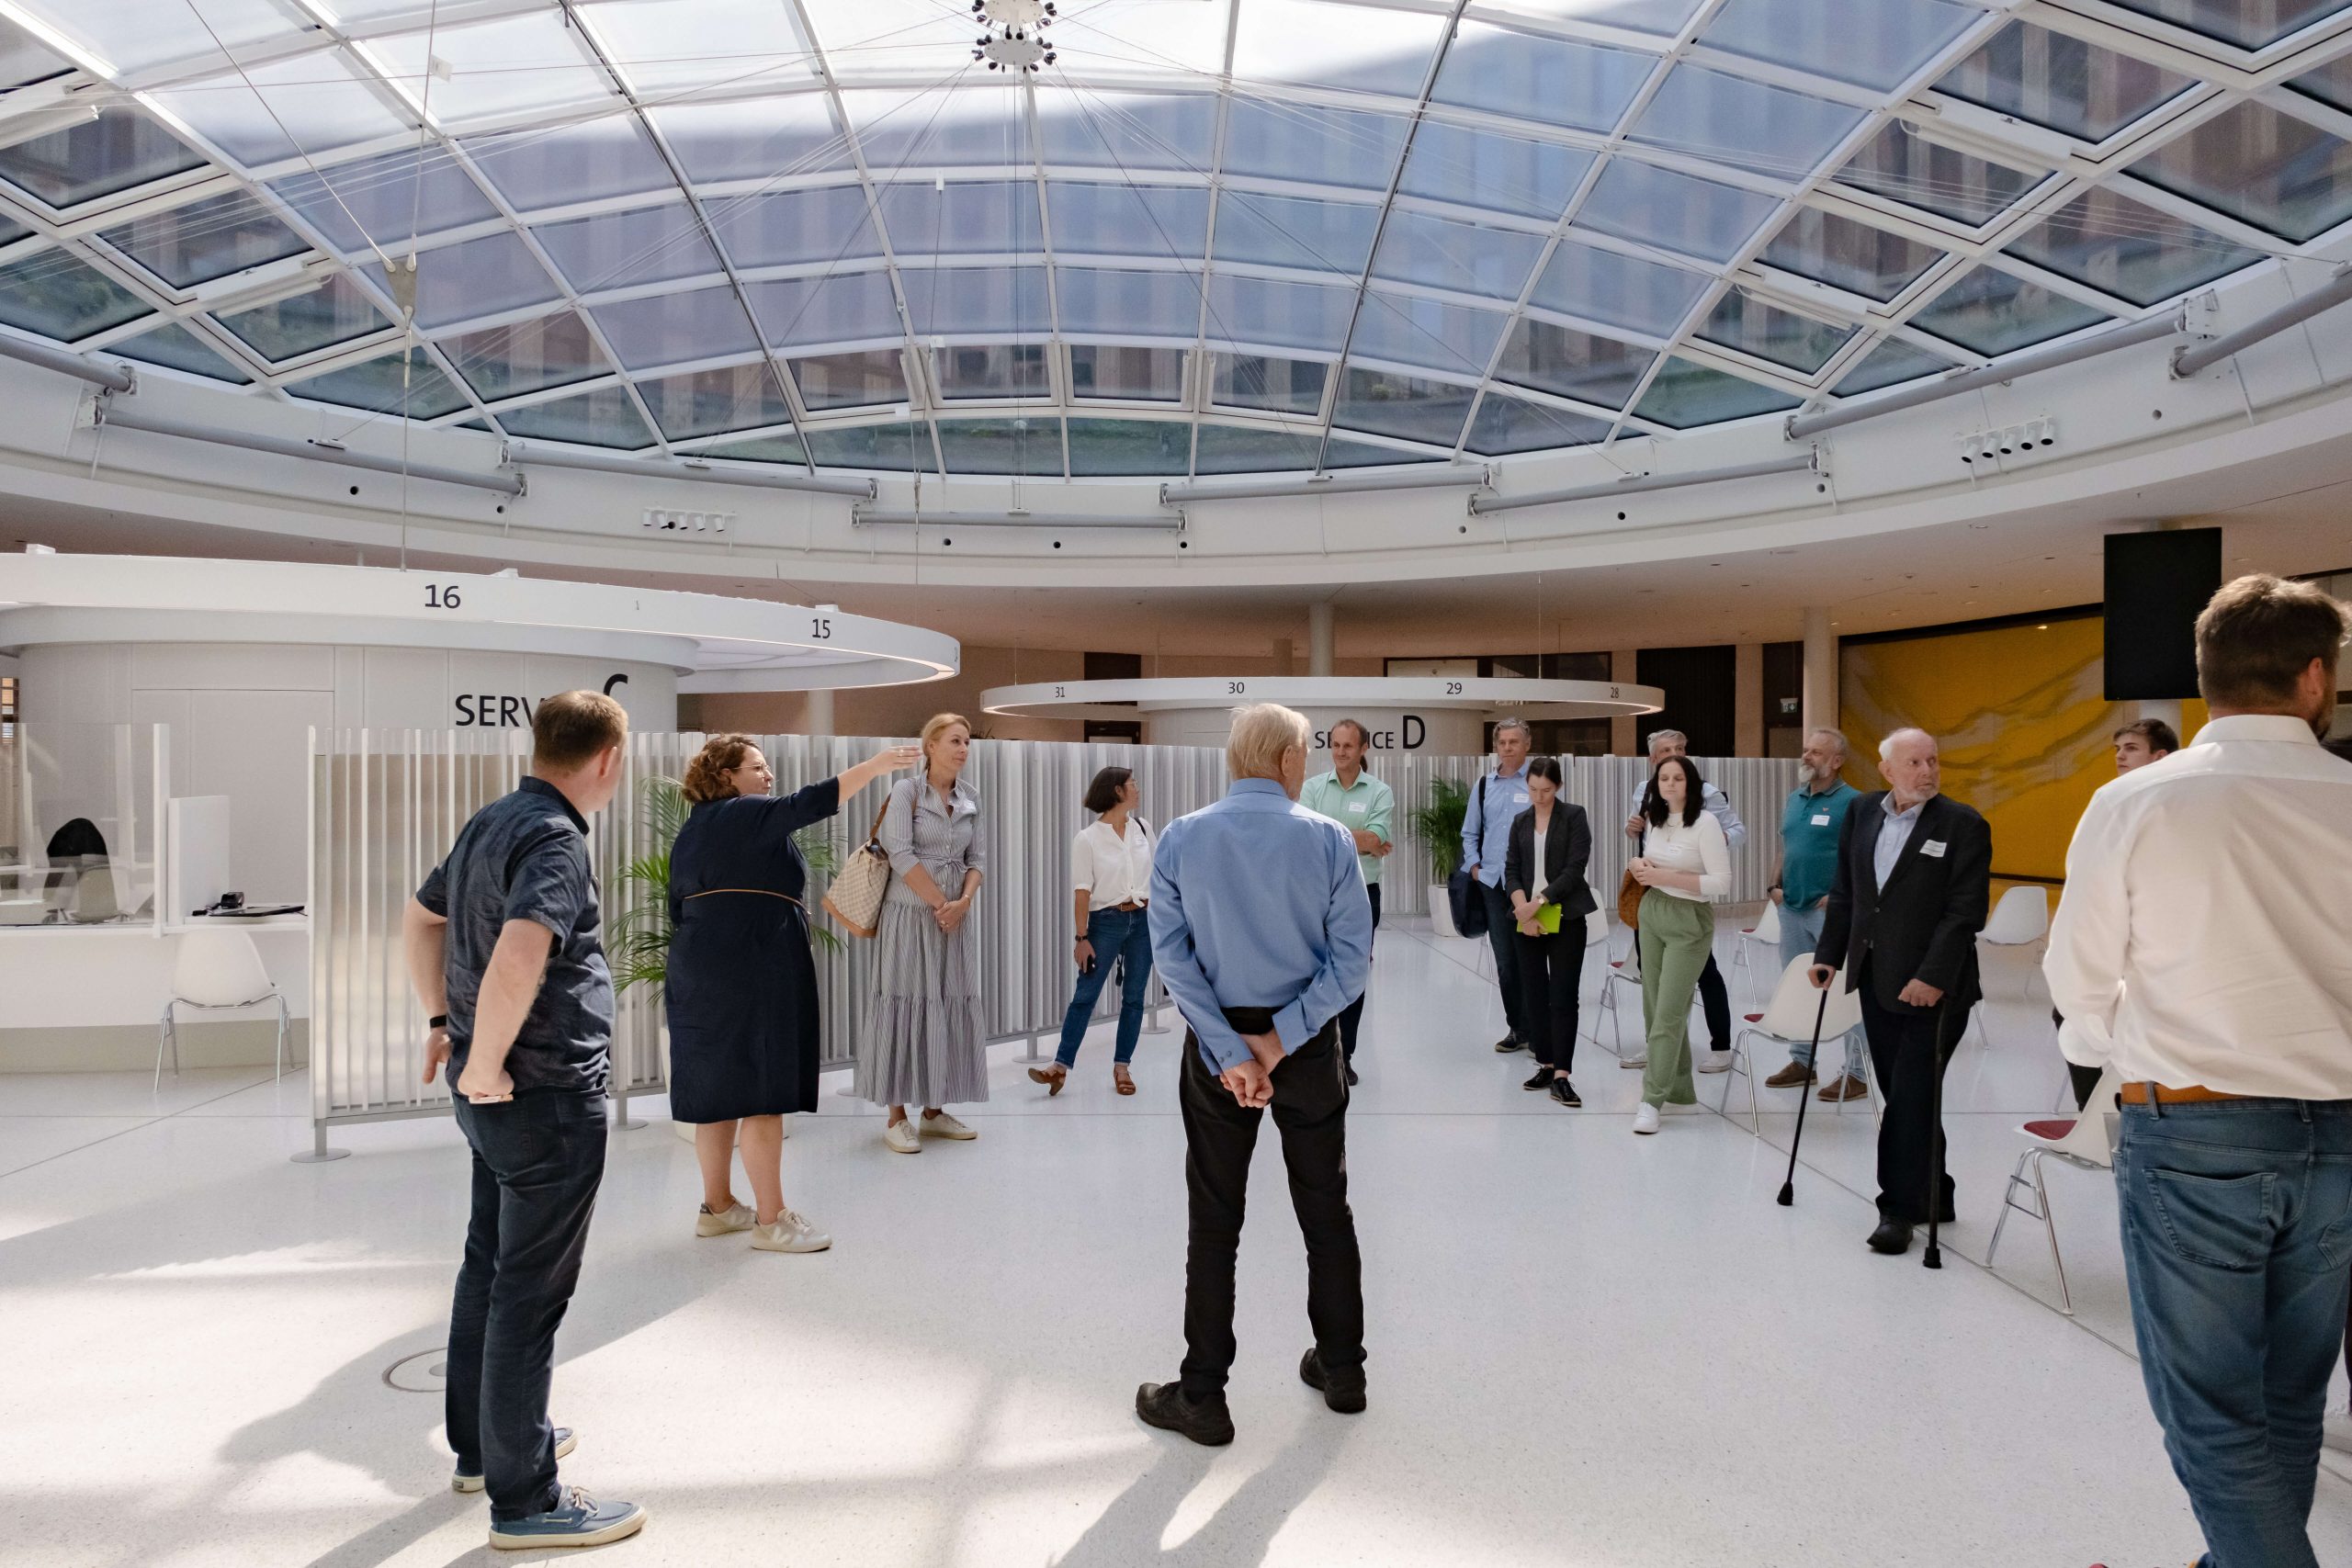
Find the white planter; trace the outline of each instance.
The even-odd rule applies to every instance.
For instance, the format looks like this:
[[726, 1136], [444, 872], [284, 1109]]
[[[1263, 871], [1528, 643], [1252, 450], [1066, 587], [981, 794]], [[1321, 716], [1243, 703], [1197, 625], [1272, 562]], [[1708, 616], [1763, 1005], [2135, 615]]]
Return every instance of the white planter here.
[[1442, 937], [1453, 937], [1457, 935], [1452, 920], [1449, 890], [1444, 884], [1431, 886], [1427, 889], [1429, 915], [1432, 934]]

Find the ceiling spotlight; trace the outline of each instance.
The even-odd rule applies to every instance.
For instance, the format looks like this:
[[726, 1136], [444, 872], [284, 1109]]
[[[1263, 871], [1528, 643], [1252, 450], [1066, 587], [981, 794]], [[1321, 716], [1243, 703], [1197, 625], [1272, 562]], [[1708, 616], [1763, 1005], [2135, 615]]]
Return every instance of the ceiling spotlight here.
[[980, 58], [988, 59], [991, 69], [1034, 73], [1041, 64], [1053, 62], [1054, 55], [1043, 38], [1043, 29], [1055, 14], [1055, 6], [1041, 0], [975, 0], [973, 14], [979, 17], [989, 29], [978, 41]]

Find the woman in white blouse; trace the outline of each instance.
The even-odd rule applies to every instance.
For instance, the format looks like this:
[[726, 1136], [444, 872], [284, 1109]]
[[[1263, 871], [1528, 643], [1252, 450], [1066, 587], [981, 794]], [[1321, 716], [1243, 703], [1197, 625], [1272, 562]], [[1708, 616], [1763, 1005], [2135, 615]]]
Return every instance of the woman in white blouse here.
[[1658, 1131], [1660, 1105], [1696, 1103], [1689, 1035], [1689, 1016], [1697, 982], [1712, 953], [1715, 922], [1709, 900], [1727, 894], [1731, 879], [1728, 845], [1722, 826], [1704, 808], [1704, 782], [1688, 757], [1668, 757], [1657, 769], [1643, 799], [1644, 829], [1638, 856], [1629, 863], [1628, 873], [1645, 887], [1638, 909], [1638, 935], [1646, 1039], [1643, 1099], [1632, 1129], [1638, 1134]]
[[1104, 767], [1091, 784], [1083, 805], [1098, 818], [1074, 835], [1071, 851], [1077, 981], [1065, 1018], [1056, 1061], [1028, 1074], [1057, 1096], [1068, 1078], [1113, 962], [1121, 963], [1123, 979], [1113, 1075], [1119, 1095], [1136, 1092], [1129, 1066], [1141, 1032], [1152, 965], [1147, 907], [1152, 866], [1152, 841], [1148, 828], [1135, 814], [1141, 789], [1128, 768]]

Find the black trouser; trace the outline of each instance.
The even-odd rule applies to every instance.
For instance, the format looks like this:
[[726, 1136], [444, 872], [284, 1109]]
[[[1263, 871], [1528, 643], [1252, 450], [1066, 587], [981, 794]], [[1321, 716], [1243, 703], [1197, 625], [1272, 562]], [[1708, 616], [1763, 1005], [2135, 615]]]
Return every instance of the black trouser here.
[[1562, 917], [1559, 931], [1532, 937], [1514, 931], [1523, 985], [1523, 1014], [1530, 1022], [1529, 1043], [1537, 1062], [1565, 1073], [1570, 1071], [1578, 1032], [1579, 986], [1586, 948], [1587, 917]]
[[1730, 1010], [1726, 984], [1712, 950], [1700, 978], [1698, 988], [1712, 1050], [1727, 1051], [1730, 1045]]
[[[1862, 1017], [1872, 1063], [1883, 1100], [1878, 1141], [1878, 1207], [1883, 1215], [1917, 1224], [1928, 1224], [1930, 1169], [1941, 1171], [1941, 1205], [1945, 1216], [1952, 1213], [1954, 1185], [1946, 1166], [1941, 1128], [1937, 1119], [1937, 1083], [1964, 1033], [1970, 1010], [1945, 1002], [1933, 1009], [1887, 1008], [1876, 1000], [1866, 960], [1860, 985]], [[1939, 1014], [1942, 1019], [1942, 1055], [1930, 1069]]]
[[1487, 912], [1487, 934], [1497, 965], [1498, 987], [1502, 996], [1509, 1034], [1522, 1041], [1531, 1038], [1524, 1010], [1514, 918], [1509, 895], [1498, 886], [1489, 886], [1479, 881], [1478, 887]]
[[548, 1091], [524, 1094], [508, 1102], [476, 1106], [459, 1096], [453, 1111], [472, 1150], [471, 1214], [447, 1332], [446, 1429], [461, 1472], [484, 1475], [493, 1522], [505, 1523], [554, 1507], [559, 1499], [553, 1431], [547, 1416], [554, 1338], [574, 1289], [607, 1152], [605, 1096]]
[[[1351, 1063], [1356, 1051], [1362, 1019], [1368, 991], [1345, 1007], [1338, 1017], [1339, 1036], [1343, 1058]], [[1375, 882], [1366, 885], [1374, 930], [1377, 930], [1381, 915], [1381, 886]]]
[[[1307, 1311], [1317, 1350], [1326, 1369], [1355, 1368], [1365, 1360], [1360, 1252], [1347, 1194], [1344, 1117], [1350, 1097], [1332, 1025], [1292, 1054], [1273, 1070], [1272, 1113], [1281, 1142], [1295, 1213], [1305, 1241], [1308, 1266]], [[1186, 1171], [1190, 1220], [1184, 1320], [1187, 1351], [1182, 1366], [1182, 1389], [1190, 1400], [1221, 1396], [1237, 1349], [1233, 1325], [1236, 1261], [1243, 1221], [1249, 1168], [1264, 1111], [1240, 1107], [1203, 1059], [1196, 1036], [1187, 1030], [1182, 1056], [1180, 1100], [1187, 1144]], [[1244, 1032], [1261, 1032], [1272, 1025], [1267, 1010], [1227, 1010], [1227, 1019]]]

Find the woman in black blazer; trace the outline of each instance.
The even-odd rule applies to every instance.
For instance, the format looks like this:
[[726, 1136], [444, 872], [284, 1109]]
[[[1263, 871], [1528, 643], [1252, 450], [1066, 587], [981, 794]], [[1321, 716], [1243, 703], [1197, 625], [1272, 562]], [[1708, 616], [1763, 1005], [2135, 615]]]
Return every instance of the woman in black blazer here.
[[[1592, 840], [1588, 817], [1579, 806], [1558, 799], [1563, 775], [1556, 758], [1532, 758], [1526, 773], [1531, 807], [1516, 818], [1510, 831], [1503, 885], [1516, 916], [1523, 1004], [1538, 1068], [1522, 1088], [1548, 1091], [1555, 1100], [1572, 1109], [1582, 1105], [1569, 1077], [1578, 1030], [1578, 990], [1586, 945], [1587, 919], [1597, 908], [1587, 880]], [[1558, 931], [1545, 931], [1541, 912], [1549, 905], [1558, 908]]]

